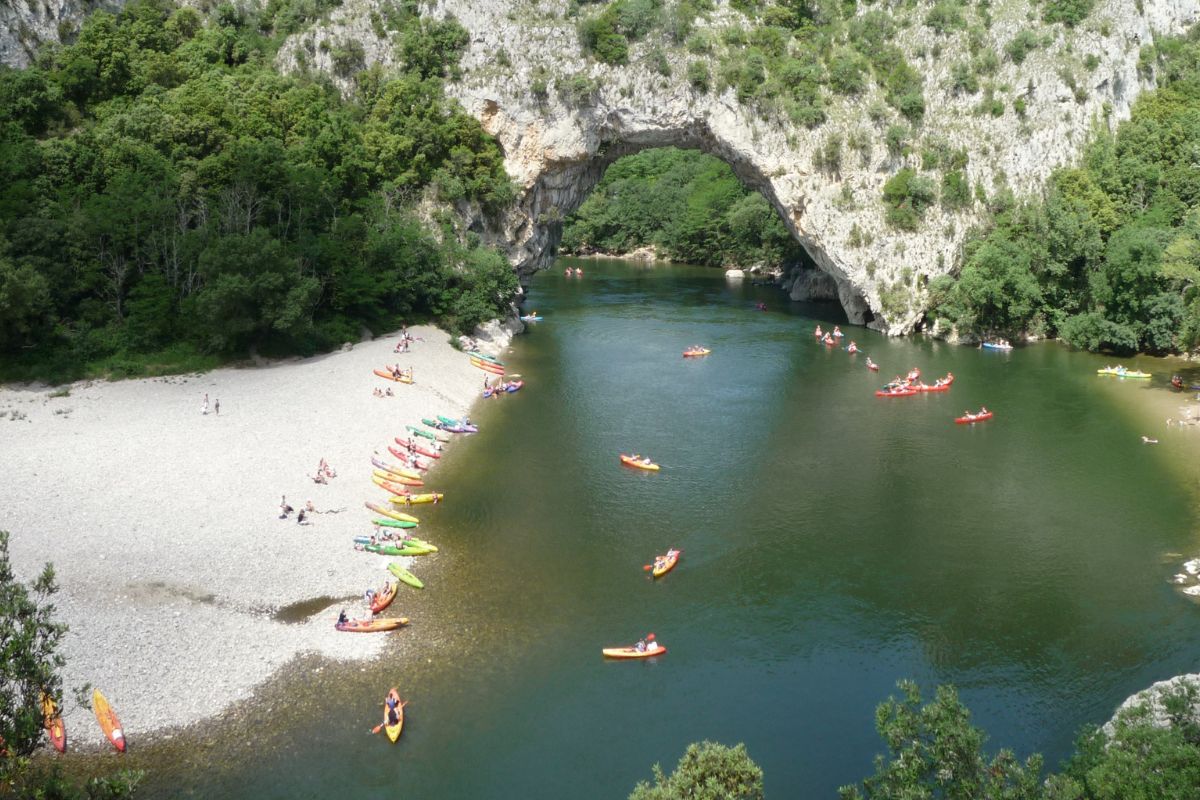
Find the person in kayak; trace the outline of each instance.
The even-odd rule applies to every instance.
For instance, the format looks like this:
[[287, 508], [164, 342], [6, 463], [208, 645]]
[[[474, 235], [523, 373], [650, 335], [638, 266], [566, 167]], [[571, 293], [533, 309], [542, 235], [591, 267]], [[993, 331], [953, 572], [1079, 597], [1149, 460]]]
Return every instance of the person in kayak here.
[[824, 335], [821, 326], [818, 324], [815, 329], [814, 334], [815, 337], [820, 338]]
[[344, 608], [339, 613], [337, 624], [343, 625], [349, 622], [349, 621]]
[[847, 347], [847, 351], [852, 354], [858, 352], [858, 348], [855, 342], [852, 340]]
[[841, 338], [844, 334], [840, 330], [839, 326], [835, 325], [832, 334], [835, 338]]
[[644, 638], [635, 643], [634, 650], [640, 653], [645, 652], [647, 648], [647, 644]]

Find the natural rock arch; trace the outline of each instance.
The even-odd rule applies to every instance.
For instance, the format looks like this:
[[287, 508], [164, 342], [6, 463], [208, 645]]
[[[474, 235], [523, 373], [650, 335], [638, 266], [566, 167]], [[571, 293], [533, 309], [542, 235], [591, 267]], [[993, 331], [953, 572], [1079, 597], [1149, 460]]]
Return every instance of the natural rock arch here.
[[[670, 145], [700, 149], [729, 163], [741, 180], [767, 197], [819, 268], [833, 277], [848, 318], [894, 334], [911, 331], [924, 315], [930, 280], [957, 268], [966, 231], [981, 220], [986, 208], [978, 200], [962, 210], [929, 209], [918, 231], [896, 231], [885, 224], [881, 187], [902, 166], [922, 168], [918, 153], [889, 154], [883, 130], [901, 119], [889, 108], [885, 119], [869, 118], [869, 107], [886, 108], [882, 87], [873, 84], [861, 97], [825, 96], [827, 120], [815, 129], [792, 125], [739, 104], [732, 89], [698, 89], [686, 77], [689, 63], [705, 59], [661, 40], [634, 45], [627, 66], [605, 66], [583, 55], [566, 0], [436, 0], [426, 13], [455, 16], [471, 35], [462, 63], [464, 77], [446, 87], [503, 147], [508, 171], [520, 188], [519, 200], [496, 220], [466, 210], [472, 227], [506, 252], [523, 275], [549, 264], [564, 216], [578, 206], [612, 160], [640, 149]], [[1100, 0], [1083, 26], [1042, 26], [1042, 46], [1018, 64], [1003, 60], [992, 79], [997, 85], [1019, 87], [1024, 116], [1005, 106], [1000, 116], [979, 113], [979, 97], [951, 90], [950, 64], [970, 57], [965, 33], [942, 36], [921, 24], [933, 1], [895, 11], [908, 17], [898, 44], [922, 70], [927, 111], [913, 140], [942, 142], [970, 153], [966, 176], [971, 186], [988, 192], [1003, 181], [1018, 195], [1038, 192], [1053, 169], [1075, 159], [1096, 123], [1112, 126], [1127, 117], [1136, 95], [1154, 82], [1137, 71], [1140, 49], [1158, 35], [1179, 33], [1198, 18], [1200, 0]], [[332, 72], [329, 56], [315, 42], [351, 38], [363, 44], [367, 63], [394, 64], [393, 44], [377, 36], [371, 23], [372, 0], [347, 0], [325, 24], [288, 42], [280, 54], [280, 66], [290, 70], [302, 63]], [[993, 6], [988, 45], [998, 51], [1037, 17], [1042, 6], [1030, 0]], [[835, 136], [846, 142], [853, 135], [863, 144], [835, 170], [817, 170], [814, 155]], [[702, 24], [715, 33], [746, 20], [722, 0]], [[1085, 54], [1093, 57], [1082, 88], [1060, 66], [1082, 60]]]

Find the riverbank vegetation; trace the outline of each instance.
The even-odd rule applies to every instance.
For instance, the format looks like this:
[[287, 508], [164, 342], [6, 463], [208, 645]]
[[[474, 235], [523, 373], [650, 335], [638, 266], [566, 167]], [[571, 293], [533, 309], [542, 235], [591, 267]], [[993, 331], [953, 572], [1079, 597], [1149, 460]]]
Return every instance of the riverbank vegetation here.
[[194, 368], [250, 353], [309, 353], [359, 339], [362, 327], [383, 331], [415, 318], [434, 318], [459, 331], [500, 313], [516, 288], [516, 276], [502, 256], [457, 233], [450, 213], [429, 224], [429, 215], [458, 202], [496, 210], [515, 196], [496, 143], [443, 92], [442, 79], [454, 71], [467, 35], [454, 20], [421, 19], [415, 2], [394, 3], [383, 26], [393, 33], [404, 70], [388, 78], [375, 69], [358, 72], [349, 98], [320, 74], [280, 76], [272, 61], [284, 34], [304, 28], [325, 6], [280, 0], [259, 9], [221, 5], [207, 16], [164, 0], [136, 0], [118, 13], [96, 12], [88, 18], [72, 44], [43, 50], [36, 65], [25, 70], [0, 69], [0, 378], [70, 378], [97, 372], [120, 375]]
[[649, 245], [667, 259], [710, 266], [740, 267], [758, 264], [773, 267], [800, 262], [804, 254], [772, 206], [761, 194], [742, 185], [726, 162], [697, 151], [660, 147], [625, 157], [612, 164], [594, 190], [577, 211], [567, 218], [561, 244], [562, 251], [573, 254], [601, 253], [618, 256]]
[[[1147, 708], [1135, 708], [1119, 713], [1109, 733], [1098, 727], [1085, 730], [1078, 740], [1076, 750], [1058, 773], [1044, 774], [1042, 756], [1035, 754], [1022, 761], [1008, 748], [988, 754], [986, 734], [971, 723], [971, 715], [951, 686], [939, 687], [933, 700], [924, 705], [916, 683], [901, 681], [901, 698], [890, 697], [876, 709], [876, 728], [888, 752], [875, 758], [875, 773], [858, 784], [840, 787], [840, 800], [894, 800], [898, 798], [1005, 798], [1009, 800], [1128, 800], [1138, 798], [1161, 800], [1194, 800], [1200, 781], [1200, 687], [1181, 686], [1163, 697], [1166, 725], [1155, 725]], [[762, 800], [763, 775], [740, 744], [733, 749], [709, 742], [690, 745], [675, 772], [667, 778], [655, 764], [655, 784], [639, 783], [629, 800], [681, 800], [702, 797], [712, 800]]]
[[[63, 701], [62, 682], [58, 670], [65, 664], [57, 648], [68, 629], [54, 620], [54, 607], [51, 600], [57, 589], [53, 568], [48, 564], [28, 587], [16, 579], [8, 554], [9, 532], [0, 531], [0, 651], [4, 656], [0, 661], [0, 796], [16, 798], [57, 798], [61, 800], [113, 800], [131, 795], [140, 780], [140, 772], [123, 770], [112, 776], [95, 778], [82, 786], [64, 776], [58, 767], [34, 762], [29, 758], [44, 741], [41, 701], [43, 693], [53, 698], [60, 709]], [[85, 686], [76, 694], [85, 695]]]
[[1191, 350], [1200, 345], [1200, 184], [1194, 163], [1200, 144], [1200, 27], [1185, 37], [1162, 40], [1141, 52], [1141, 70], [1158, 76], [1158, 89], [1138, 97], [1129, 120], [1112, 132], [1097, 132], [1077, 165], [1055, 172], [1042, 199], [1018, 202], [1005, 190], [988, 199], [992, 215], [987, 231], [966, 243], [962, 270], [957, 278], [942, 278], [932, 283], [932, 316], [966, 334], [1021, 333], [1060, 337], [1076, 347], [1125, 353], [1141, 351], [1159, 354]]

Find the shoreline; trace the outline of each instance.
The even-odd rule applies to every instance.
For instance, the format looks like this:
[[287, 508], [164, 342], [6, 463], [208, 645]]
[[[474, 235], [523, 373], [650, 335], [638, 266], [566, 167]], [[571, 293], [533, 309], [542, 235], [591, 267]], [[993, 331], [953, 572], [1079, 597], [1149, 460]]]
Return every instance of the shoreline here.
[[[450, 342], [450, 335], [429, 325], [410, 329], [421, 340], [406, 354], [392, 353], [396, 334], [357, 344], [351, 350], [251, 367], [225, 367], [203, 374], [72, 384], [65, 396], [61, 387], [0, 386], [0, 452], [11, 469], [9, 502], [0, 507], [0, 529], [10, 531], [10, 557], [18, 580], [29, 582], [49, 560], [56, 570], [55, 619], [70, 626], [58, 650], [63, 657], [64, 717], [72, 749], [107, 744], [91, 713], [71, 701], [71, 688], [90, 682], [112, 702], [131, 740], [220, 716], [304, 653], [340, 661], [366, 661], [395, 646], [388, 635], [354, 635], [333, 629], [337, 607], [360, 617], [363, 590], [389, 579], [388, 558], [354, 551], [352, 537], [372, 531], [364, 500], [382, 500], [384, 492], [370, 483], [372, 452], [394, 462], [384, 447], [408, 425], [438, 414], [462, 416], [479, 396], [480, 374]], [[371, 370], [394, 363], [414, 367], [415, 385], [390, 384], [395, 397], [375, 398], [372, 388], [389, 388]], [[319, 511], [307, 526], [279, 518], [280, 494], [297, 510], [310, 498]], [[423, 520], [415, 535], [437, 543], [436, 512], [426, 505], [409, 511]], [[321, 607], [297, 623], [275, 620], [277, 609], [306, 601]], [[310, 480], [320, 458], [326, 458], [338, 475], [323, 486]], [[220, 413], [201, 414], [204, 393], [221, 403]], [[435, 466], [426, 478], [429, 490], [439, 490]], [[404, 615], [400, 602], [382, 616]]]

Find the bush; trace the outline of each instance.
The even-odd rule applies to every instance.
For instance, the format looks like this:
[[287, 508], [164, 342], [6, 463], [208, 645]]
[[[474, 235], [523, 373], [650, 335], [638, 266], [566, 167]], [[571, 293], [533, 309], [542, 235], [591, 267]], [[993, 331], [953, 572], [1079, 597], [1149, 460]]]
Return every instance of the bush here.
[[711, 78], [708, 63], [705, 61], [695, 60], [688, 63], [687, 72], [687, 79], [690, 85], [695, 89], [702, 92], [709, 91]]
[[1091, 11], [1095, 0], [1044, 0], [1043, 19], [1049, 23], [1061, 22], [1068, 27], [1073, 27], [1086, 18]]
[[1011, 61], [1015, 64], [1022, 64], [1027, 55], [1039, 46], [1038, 36], [1033, 32], [1027, 29], [1022, 29], [1005, 46], [1005, 51]]
[[919, 175], [911, 169], [907, 168], [901, 170], [884, 184], [883, 197], [887, 209], [885, 215], [887, 222], [895, 227], [910, 231], [916, 230], [924, 213], [936, 200], [936, 188], [932, 180], [927, 177]]

